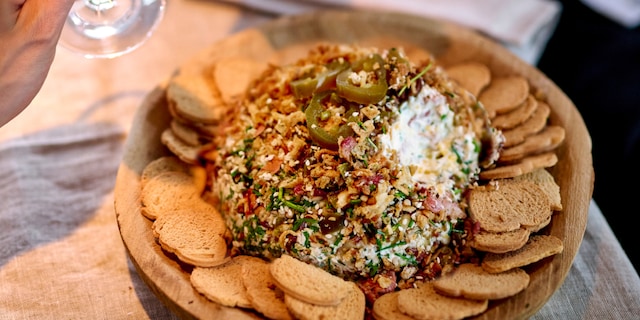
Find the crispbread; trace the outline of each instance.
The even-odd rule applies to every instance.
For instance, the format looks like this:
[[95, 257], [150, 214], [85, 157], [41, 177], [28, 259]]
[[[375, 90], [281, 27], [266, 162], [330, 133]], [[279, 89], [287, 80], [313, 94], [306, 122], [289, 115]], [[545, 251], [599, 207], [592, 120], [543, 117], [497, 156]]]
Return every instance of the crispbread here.
[[364, 293], [360, 289], [354, 282], [346, 282], [346, 295], [336, 306], [316, 305], [297, 299], [285, 293], [285, 303], [287, 307], [297, 319], [306, 320], [342, 319], [347, 320], [351, 320], [364, 319], [366, 304]]
[[502, 114], [497, 116], [491, 121], [492, 125], [501, 130], [511, 129], [521, 124], [525, 121], [534, 113], [538, 106], [538, 102], [533, 95], [529, 94], [529, 95], [525, 101], [515, 109], [507, 113]]
[[144, 188], [145, 184], [152, 178], [162, 173], [169, 171], [176, 171], [185, 173], [190, 175], [191, 171], [190, 165], [182, 161], [174, 155], [164, 156], [155, 159], [147, 164], [144, 168], [141, 174], [140, 178], [141, 188]]
[[485, 252], [502, 253], [512, 251], [520, 248], [525, 245], [531, 232], [528, 229], [520, 228], [515, 230], [506, 232], [490, 232], [482, 230], [474, 236], [470, 243], [470, 246], [478, 250]]
[[550, 108], [546, 102], [538, 100], [536, 109], [528, 119], [521, 124], [511, 129], [506, 130], [502, 130], [505, 140], [503, 147], [507, 148], [522, 143], [525, 139], [525, 138], [542, 130], [547, 124], [548, 118], [550, 114]]
[[547, 220], [552, 212], [548, 197], [538, 185], [530, 181], [523, 180], [519, 181], [511, 181], [508, 183], [500, 183], [495, 186], [490, 186], [478, 187], [471, 190], [469, 194], [469, 211], [470, 217], [474, 222], [478, 223], [481, 229], [491, 232], [507, 232], [516, 230], [522, 227], [536, 226]]
[[527, 243], [521, 248], [515, 251], [499, 254], [487, 253], [483, 259], [481, 264], [483, 269], [491, 273], [498, 273], [503, 272], [528, 265], [550, 256], [563, 252], [563, 244], [561, 239], [552, 235], [532, 235]]
[[494, 168], [482, 171], [479, 174], [479, 178], [483, 180], [488, 180], [508, 178], [512, 178], [535, 170], [541, 168], [546, 168], [554, 166], [558, 160], [557, 155], [552, 151], [536, 155], [528, 156], [517, 162], [506, 165], [504, 164]]
[[195, 289], [209, 299], [224, 306], [250, 308], [252, 307], [247, 291], [243, 283], [242, 273], [243, 265], [254, 259], [260, 259], [255, 257], [241, 255], [233, 257], [225, 263], [218, 266], [205, 268], [201, 267], [196, 267], [192, 270], [190, 278], [191, 283]]
[[483, 63], [472, 61], [467, 61], [450, 66], [445, 69], [449, 77], [455, 81], [472, 94], [477, 97], [480, 92], [491, 82], [491, 73], [489, 68]]
[[267, 63], [263, 61], [259, 61], [248, 57], [240, 56], [231, 56], [218, 59], [213, 68], [213, 79], [222, 99], [227, 105], [242, 95], [247, 89], [252, 80], [267, 68]]
[[400, 291], [394, 291], [383, 295], [377, 299], [375, 301], [372, 308], [372, 314], [375, 320], [412, 320], [413, 318], [401, 312], [398, 308], [398, 301], [397, 297]]
[[163, 249], [176, 255], [180, 260], [193, 266], [208, 267], [220, 265], [227, 260], [226, 228], [223, 219], [212, 206], [198, 208], [188, 207], [163, 214], [153, 223], [153, 233]]
[[200, 199], [200, 191], [194, 182], [194, 180], [189, 174], [178, 171], [166, 171], [151, 178], [147, 181], [141, 191], [141, 202], [142, 206], [141, 211], [144, 216], [152, 220], [155, 220], [166, 212], [190, 206]]
[[166, 94], [168, 102], [173, 105], [174, 111], [182, 117], [196, 122], [209, 123], [217, 123], [223, 120], [225, 113], [227, 112], [225, 103], [220, 97], [216, 89], [209, 71], [205, 68], [199, 72], [189, 72], [183, 71], [178, 73], [171, 78], [168, 85]]
[[398, 310], [416, 319], [461, 319], [479, 314], [485, 311], [488, 307], [488, 300], [475, 300], [445, 296], [436, 292], [432, 282], [427, 282], [416, 288], [405, 289], [398, 292], [397, 299]]
[[202, 137], [193, 128], [186, 124], [180, 121], [173, 119], [170, 124], [170, 127], [174, 135], [178, 138], [183, 142], [188, 145], [197, 147], [203, 144], [201, 141]]
[[525, 101], [529, 95], [529, 83], [525, 77], [514, 75], [512, 76], [508, 76], [494, 77], [486, 88], [480, 92], [478, 99], [483, 105], [487, 111], [487, 113], [490, 118], [494, 118], [497, 114], [503, 114], [515, 109]]
[[271, 276], [269, 269], [269, 263], [264, 260], [256, 258], [247, 260], [242, 266], [242, 279], [247, 295], [249, 301], [254, 309], [270, 319], [293, 319], [284, 302], [284, 294], [275, 284]]
[[167, 128], [162, 132], [161, 137], [161, 141], [170, 151], [181, 159], [181, 160], [190, 164], [198, 164], [198, 157], [201, 147], [202, 146], [193, 146], [186, 143], [179, 139], [171, 129], [172, 128]]
[[270, 271], [275, 283], [288, 295], [292, 297], [307, 303], [324, 306], [334, 306], [339, 304], [351, 290], [349, 283], [350, 283], [315, 266], [299, 260], [288, 255], [283, 255], [270, 263]]
[[541, 131], [525, 138], [525, 141], [517, 145], [503, 149], [498, 160], [500, 162], [512, 162], [523, 158], [528, 155], [541, 153], [552, 150], [559, 146], [565, 140], [565, 130], [563, 127], [554, 125], [547, 126]]
[[563, 207], [561, 200], [560, 188], [552, 174], [544, 168], [540, 168], [531, 172], [520, 175], [513, 178], [514, 181], [521, 180], [526, 180], [531, 181], [539, 185], [549, 198], [552, 210], [557, 211], [561, 211]]
[[476, 300], [494, 300], [506, 298], [514, 295], [525, 289], [529, 285], [530, 277], [527, 272], [522, 269], [514, 268], [504, 272], [498, 273], [489, 273], [480, 266], [472, 263], [465, 263], [456, 267], [454, 271], [433, 281], [433, 287], [438, 293], [454, 297], [461, 297]]

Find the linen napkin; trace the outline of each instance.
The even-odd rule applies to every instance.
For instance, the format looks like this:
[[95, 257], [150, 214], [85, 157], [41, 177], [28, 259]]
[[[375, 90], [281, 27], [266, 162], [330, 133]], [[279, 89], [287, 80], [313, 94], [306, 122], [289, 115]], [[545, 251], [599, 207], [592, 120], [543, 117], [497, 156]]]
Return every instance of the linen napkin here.
[[169, 319], [173, 316], [159, 301], [139, 277], [128, 259], [118, 231], [113, 206], [113, 190], [118, 167], [123, 150], [125, 131], [121, 126], [110, 123], [74, 123], [0, 143], [0, 256], [0, 319], [104, 319], [125, 318], [138, 319], [147, 317]]
[[407, 0], [400, 1], [384, 0], [236, 0], [221, 0], [219, 1], [240, 5], [262, 11], [284, 15], [297, 14], [319, 9], [358, 9], [399, 12], [446, 20], [475, 29], [501, 43], [525, 61], [531, 64], [536, 64], [557, 24], [562, 7], [558, 1], [552, 0]]

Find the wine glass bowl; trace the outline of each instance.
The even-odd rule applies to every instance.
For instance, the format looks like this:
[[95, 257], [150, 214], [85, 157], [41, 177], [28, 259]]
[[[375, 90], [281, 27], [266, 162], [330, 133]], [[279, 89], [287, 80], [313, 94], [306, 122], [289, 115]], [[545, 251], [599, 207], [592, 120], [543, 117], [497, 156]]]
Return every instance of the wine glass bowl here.
[[62, 31], [59, 43], [65, 48], [82, 55], [86, 58], [114, 58], [135, 50], [145, 42], [153, 32], [163, 17], [166, 4], [166, 0], [76, 0], [69, 13]]

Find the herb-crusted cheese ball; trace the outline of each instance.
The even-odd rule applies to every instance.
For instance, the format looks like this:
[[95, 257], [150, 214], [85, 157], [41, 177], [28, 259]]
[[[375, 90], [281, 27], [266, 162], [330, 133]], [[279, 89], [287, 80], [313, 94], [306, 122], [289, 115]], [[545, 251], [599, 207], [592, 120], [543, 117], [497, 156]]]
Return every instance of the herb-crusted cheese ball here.
[[317, 47], [305, 58], [292, 65], [271, 67], [253, 84], [230, 126], [229, 135], [217, 152], [219, 156], [209, 166], [212, 179], [210, 192], [218, 202], [233, 236], [233, 247], [238, 252], [272, 259], [286, 253], [346, 278], [364, 283], [375, 292], [389, 291], [418, 279], [434, 278], [448, 265], [461, 259], [461, 249], [468, 231], [465, 226], [466, 206], [463, 194], [476, 179], [481, 167], [490, 164], [497, 153], [499, 133], [488, 126], [483, 110], [472, 95], [452, 83], [432, 58], [414, 65], [401, 50], [326, 45]]

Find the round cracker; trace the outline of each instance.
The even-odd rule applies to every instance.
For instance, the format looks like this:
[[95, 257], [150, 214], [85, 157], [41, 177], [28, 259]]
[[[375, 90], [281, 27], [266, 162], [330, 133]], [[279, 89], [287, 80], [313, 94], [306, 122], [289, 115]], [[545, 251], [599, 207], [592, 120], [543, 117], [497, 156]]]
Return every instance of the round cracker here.
[[494, 118], [498, 114], [506, 113], [515, 109], [525, 101], [529, 95], [529, 84], [527, 79], [521, 76], [504, 76], [500, 77], [494, 77], [486, 88], [479, 94], [478, 99], [484, 106], [490, 118]]
[[482, 90], [491, 82], [491, 73], [489, 68], [483, 63], [472, 61], [467, 61], [450, 66], [446, 68], [447, 75], [472, 94], [477, 97]]
[[473, 300], [446, 296], [436, 292], [432, 282], [427, 282], [417, 288], [406, 289], [399, 291], [397, 298], [398, 308], [401, 312], [410, 316], [416, 319], [461, 319], [479, 314], [485, 311], [488, 307], [488, 300]]

